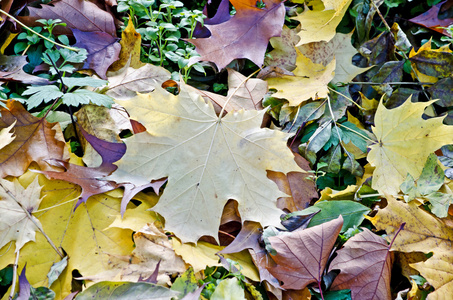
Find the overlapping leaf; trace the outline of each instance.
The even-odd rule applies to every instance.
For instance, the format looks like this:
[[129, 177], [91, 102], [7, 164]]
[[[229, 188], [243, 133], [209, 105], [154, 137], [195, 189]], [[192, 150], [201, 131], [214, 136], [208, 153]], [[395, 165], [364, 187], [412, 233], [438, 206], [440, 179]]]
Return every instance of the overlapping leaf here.
[[266, 177], [266, 170], [274, 170], [286, 173], [292, 171], [300, 171], [290, 151], [286, 147], [287, 134], [277, 131], [259, 128], [265, 111], [241, 111], [230, 114], [221, 119], [217, 117], [210, 103], [206, 104], [198, 94], [188, 92], [183, 85], [179, 96], [174, 96], [157, 87], [153, 93], [140, 95], [129, 101], [122, 102], [132, 117], [145, 125], [147, 132], [141, 133], [125, 140], [127, 147], [126, 155], [117, 163], [121, 169], [148, 181], [168, 176], [168, 184], [158, 204], [153, 209], [166, 218], [166, 229], [172, 231], [185, 242], [190, 241], [194, 242], [204, 234], [216, 237], [222, 210], [229, 198], [236, 200], [242, 221], [250, 220], [259, 222], [263, 225], [279, 224], [280, 211], [276, 207], [277, 198], [283, 195], [274, 183]]
[[48, 123], [45, 119], [41, 119], [33, 116], [23, 108], [21, 104], [15, 101], [9, 101], [7, 104], [7, 109], [0, 108], [1, 115], [0, 122], [0, 129], [7, 128], [13, 123], [16, 122], [14, 127], [15, 139], [10, 143], [0, 150], [0, 177], [4, 177], [8, 175], [15, 176], [19, 176], [23, 174], [31, 162], [36, 162], [42, 170], [57, 170], [60, 168], [55, 168], [47, 164], [44, 160], [51, 159], [67, 160], [67, 151], [65, 147], [64, 139], [59, 125], [56, 123]]
[[212, 35], [206, 38], [191, 39], [187, 40], [196, 46], [196, 51], [202, 56], [191, 59], [191, 63], [199, 61], [209, 61], [214, 62], [219, 70], [227, 66], [232, 60], [240, 58], [247, 58], [254, 62], [256, 65], [261, 66], [264, 61], [264, 55], [270, 38], [274, 36], [279, 36], [281, 32], [285, 15], [285, 9], [281, 0], [265, 0], [265, 8], [257, 8], [255, 0], [247, 0], [243, 1], [235, 0], [230, 1], [236, 10], [236, 14], [229, 20], [220, 24], [210, 25], [206, 25]]
[[373, 127], [373, 131], [378, 141], [376, 144], [370, 146], [371, 150], [368, 155], [367, 160], [376, 168], [373, 174], [372, 188], [383, 193], [395, 194], [399, 192], [399, 187], [406, 177], [408, 173], [414, 178], [418, 178], [422, 171], [425, 162], [428, 155], [443, 146], [452, 142], [453, 130], [453, 126], [442, 125], [443, 118], [439, 117], [426, 120], [422, 120], [422, 115], [426, 107], [435, 101], [412, 103], [410, 98], [399, 107], [389, 110], [381, 102], [375, 115], [375, 127]]

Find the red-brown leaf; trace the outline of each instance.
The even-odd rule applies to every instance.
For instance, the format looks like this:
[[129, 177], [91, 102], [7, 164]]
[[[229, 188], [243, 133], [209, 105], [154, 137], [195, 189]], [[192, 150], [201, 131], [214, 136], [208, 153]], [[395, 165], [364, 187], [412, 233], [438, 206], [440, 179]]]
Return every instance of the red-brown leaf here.
[[343, 219], [341, 215], [338, 218], [311, 228], [295, 231], [287, 235], [282, 234], [274, 237], [268, 237], [274, 250], [278, 253], [274, 256], [271, 256], [277, 264], [277, 267], [269, 268], [269, 272], [279, 280], [283, 282], [282, 288], [299, 290], [304, 288], [311, 283], [321, 282], [323, 272], [337, 237], [343, 224]]
[[3, 178], [9, 175], [14, 176], [19, 176], [23, 174], [31, 162], [35, 162], [40, 166], [41, 170], [54, 170], [59, 169], [49, 165], [44, 161], [47, 159], [58, 159], [63, 161], [69, 159], [61, 129], [58, 123], [48, 123], [43, 117], [42, 119], [35, 117], [25, 110], [23, 106], [18, 102], [12, 100], [7, 102], [7, 109], [1, 108], [0, 129], [8, 127], [17, 119], [17, 124], [13, 127], [15, 139], [1, 150], [0, 155], [0, 177]]
[[338, 251], [337, 255], [330, 266], [330, 270], [337, 269], [342, 271], [335, 279], [331, 288], [333, 290], [350, 289], [352, 294], [352, 299], [377, 299], [382, 300], [387, 299], [391, 299], [390, 279], [392, 263], [392, 256], [389, 250], [389, 246], [385, 240], [379, 236], [372, 233], [369, 229], [363, 228], [364, 231], [356, 235], [346, 242], [344, 248]]

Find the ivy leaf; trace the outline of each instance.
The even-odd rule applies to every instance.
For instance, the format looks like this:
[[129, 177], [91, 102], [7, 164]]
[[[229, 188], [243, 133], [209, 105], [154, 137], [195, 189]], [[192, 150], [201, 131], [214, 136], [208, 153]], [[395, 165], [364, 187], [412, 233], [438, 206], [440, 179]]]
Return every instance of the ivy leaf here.
[[265, 110], [240, 111], [228, 114], [223, 118], [217, 117], [211, 103], [206, 103], [196, 92], [188, 92], [186, 87], [182, 84], [180, 93], [177, 97], [157, 87], [153, 93], [139, 95], [128, 101], [121, 101], [131, 116], [146, 127], [147, 131], [133, 136], [125, 140], [127, 147], [126, 155], [118, 162], [119, 169], [149, 181], [168, 176], [168, 184], [158, 203], [153, 209], [165, 218], [166, 229], [174, 232], [183, 242], [196, 242], [199, 237], [206, 235], [216, 237], [223, 209], [229, 198], [238, 201], [238, 209], [243, 222], [247, 220], [259, 222], [264, 226], [269, 225], [279, 226], [281, 212], [276, 206], [277, 198], [286, 195], [279, 191], [277, 185], [266, 177], [266, 170], [273, 170], [286, 173], [292, 171], [301, 171], [295, 162], [293, 155], [286, 145], [289, 134], [260, 127]]

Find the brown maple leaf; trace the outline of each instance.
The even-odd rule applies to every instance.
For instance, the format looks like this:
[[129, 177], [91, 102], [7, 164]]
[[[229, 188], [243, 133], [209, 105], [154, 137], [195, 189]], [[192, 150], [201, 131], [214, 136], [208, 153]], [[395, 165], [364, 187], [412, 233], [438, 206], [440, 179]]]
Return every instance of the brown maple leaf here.
[[43, 118], [39, 118], [35, 117], [25, 110], [21, 103], [14, 101], [7, 101], [7, 109], [0, 108], [1, 117], [0, 120], [0, 129], [6, 128], [16, 121], [16, 123], [13, 129], [16, 136], [14, 140], [3, 148], [0, 153], [0, 177], [3, 178], [9, 175], [14, 176], [18, 176], [22, 175], [31, 163], [35, 162], [40, 166], [41, 170], [56, 170], [60, 169], [49, 165], [44, 161], [47, 159], [58, 159], [64, 161], [68, 160], [68, 154], [61, 129], [58, 123], [49, 123]]
[[240, 58], [245, 58], [249, 59], [259, 66], [263, 65], [265, 52], [270, 38], [276, 36], [280, 36], [284, 22], [285, 12], [285, 8], [280, 0], [272, 0], [264, 1], [265, 5], [263, 9], [256, 7], [256, 0], [229, 0], [236, 9], [236, 14], [229, 20], [220, 24], [210, 25], [206, 25], [212, 35], [208, 38], [188, 39], [188, 41], [196, 46], [196, 50], [202, 57], [193, 57], [189, 63], [194, 63], [198, 61], [209, 61], [214, 62], [219, 70], [227, 66], [232, 60]]

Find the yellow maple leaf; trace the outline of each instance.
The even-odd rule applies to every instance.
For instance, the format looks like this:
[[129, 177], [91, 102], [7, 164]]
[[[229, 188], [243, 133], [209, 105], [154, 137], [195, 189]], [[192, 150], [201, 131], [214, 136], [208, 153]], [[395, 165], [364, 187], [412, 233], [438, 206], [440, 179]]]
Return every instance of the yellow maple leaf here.
[[453, 143], [453, 126], [442, 125], [443, 117], [439, 117], [423, 120], [422, 116], [426, 107], [432, 104], [435, 100], [426, 102], [412, 103], [410, 97], [400, 106], [393, 109], [387, 109], [381, 102], [379, 105], [375, 115], [375, 125], [372, 129], [377, 139], [377, 143], [370, 146], [371, 150], [368, 155], [367, 159], [371, 165], [377, 167], [373, 173], [372, 188], [382, 193], [392, 194], [394, 195], [398, 193], [399, 187], [405, 179], [408, 173], [414, 178], [419, 177], [429, 154], [435, 151], [444, 145]]
[[[314, 10], [309, 10], [306, 6], [305, 11], [291, 19], [299, 21], [302, 27], [300, 32], [298, 34], [301, 39], [297, 45], [298, 46], [312, 42], [323, 41], [329, 41], [335, 36], [336, 28], [342, 19], [348, 8], [352, 0], [341, 1], [328, 1], [327, 5], [313, 5]], [[327, 7], [327, 9], [321, 10], [317, 7]]]
[[[286, 146], [289, 134], [260, 127], [265, 110], [243, 110], [228, 114], [220, 119], [215, 113], [211, 102], [206, 103], [197, 93], [188, 91], [183, 83], [179, 95], [175, 96], [160, 88], [149, 94], [141, 94], [129, 101], [121, 101], [131, 116], [146, 127], [147, 131], [135, 135], [124, 140], [128, 148], [125, 156], [117, 163], [120, 169], [112, 174], [112, 179], [117, 172], [124, 171], [145, 181], [168, 177], [168, 183], [158, 203], [153, 209], [164, 217], [166, 230], [172, 231], [184, 242], [196, 242], [202, 235], [209, 235], [217, 238], [222, 211], [227, 201], [232, 198], [238, 202], [238, 208], [242, 221], [250, 220], [259, 222], [264, 226], [273, 224], [279, 227], [281, 211], [276, 207], [277, 198], [286, 195], [279, 191], [277, 185], [267, 177], [266, 170], [273, 170], [281, 172], [300, 171], [291, 152]], [[128, 175], [127, 180], [132, 181]]]
[[[422, 70], [431, 64], [431, 69], [437, 70], [441, 73], [449, 72], [451, 69], [451, 51], [448, 44], [438, 49], [432, 49], [432, 44], [431, 39], [424, 44], [416, 52], [413, 47], [409, 54], [409, 58], [411, 61], [412, 70], [416, 73], [412, 73], [413, 77], [417, 79], [421, 82], [428, 82], [433, 83], [437, 82], [439, 78], [435, 76], [431, 76], [424, 73], [430, 73], [426, 70]], [[443, 56], [450, 57], [450, 60], [445, 61]], [[433, 58], [437, 64], [436, 64], [431, 61]], [[419, 55], [421, 58], [419, 61], [417, 58]], [[418, 68], [421, 67], [422, 69]]]
[[121, 49], [118, 60], [114, 62], [108, 71], [110, 72], [114, 72], [118, 71], [128, 64], [130, 68], [131, 67], [137, 69], [145, 65], [146, 64], [140, 61], [141, 41], [141, 35], [135, 29], [133, 19], [132, 21], [130, 17], [126, 28], [122, 31], [122, 35], [120, 43]]
[[273, 94], [273, 97], [288, 99], [290, 106], [297, 106], [304, 101], [313, 98], [313, 99], [326, 97], [328, 93], [328, 88], [327, 86], [334, 76], [334, 72], [337, 60], [333, 59], [325, 66], [314, 62], [305, 56], [298, 50], [296, 49], [297, 53], [296, 68], [293, 72], [294, 76], [287, 75], [277, 78], [271, 78], [267, 79], [270, 88], [275, 88], [278, 92]]
[[395, 239], [391, 249], [404, 252], [422, 252], [427, 254], [433, 251], [433, 256], [423, 262], [412, 263], [410, 266], [418, 270], [429, 283], [434, 286], [436, 290], [428, 296], [428, 299], [449, 299], [453, 293], [453, 254], [451, 250], [451, 246], [453, 242], [453, 228], [447, 225], [441, 220], [421, 209], [413, 201], [407, 204], [401, 201], [397, 201], [392, 195], [386, 195], [388, 205], [383, 209], [379, 210], [375, 217], [368, 218], [378, 230], [386, 230], [388, 241], [392, 240], [402, 223], [406, 223], [404, 230], [401, 230]]
[[311, 59], [313, 63], [327, 65], [335, 58], [336, 62], [334, 79], [332, 79], [332, 83], [343, 82], [349, 82], [359, 74], [365, 72], [372, 67], [362, 68], [358, 67], [352, 64], [352, 57], [359, 52], [351, 45], [351, 39], [353, 32], [348, 34], [336, 33], [334, 37], [328, 42], [320, 41], [322, 42], [315, 42], [299, 46], [298, 49], [307, 57]]
[[[72, 271], [77, 270], [84, 276], [93, 275], [111, 268], [109, 264], [110, 255], [128, 255], [133, 251], [132, 229], [108, 228], [120, 211], [120, 202], [118, 198], [102, 194], [91, 197], [87, 204], [80, 207], [73, 213], [74, 206], [80, 194], [80, 189], [75, 185], [64, 181], [48, 180], [42, 175], [28, 171], [18, 179], [21, 184], [27, 186], [38, 176], [41, 187], [41, 196], [42, 200], [38, 211], [33, 214], [40, 222], [44, 231], [57, 247], [62, 248], [69, 255], [68, 266], [50, 288], [56, 293], [56, 299], [63, 299], [71, 292], [72, 278]], [[36, 241], [25, 244], [20, 251], [19, 270], [27, 263], [26, 277], [32, 286], [48, 286], [48, 280], [47, 275], [52, 265], [61, 259], [39, 231], [36, 235]], [[14, 248], [6, 244], [0, 251], [0, 269], [14, 262], [15, 258]]]

